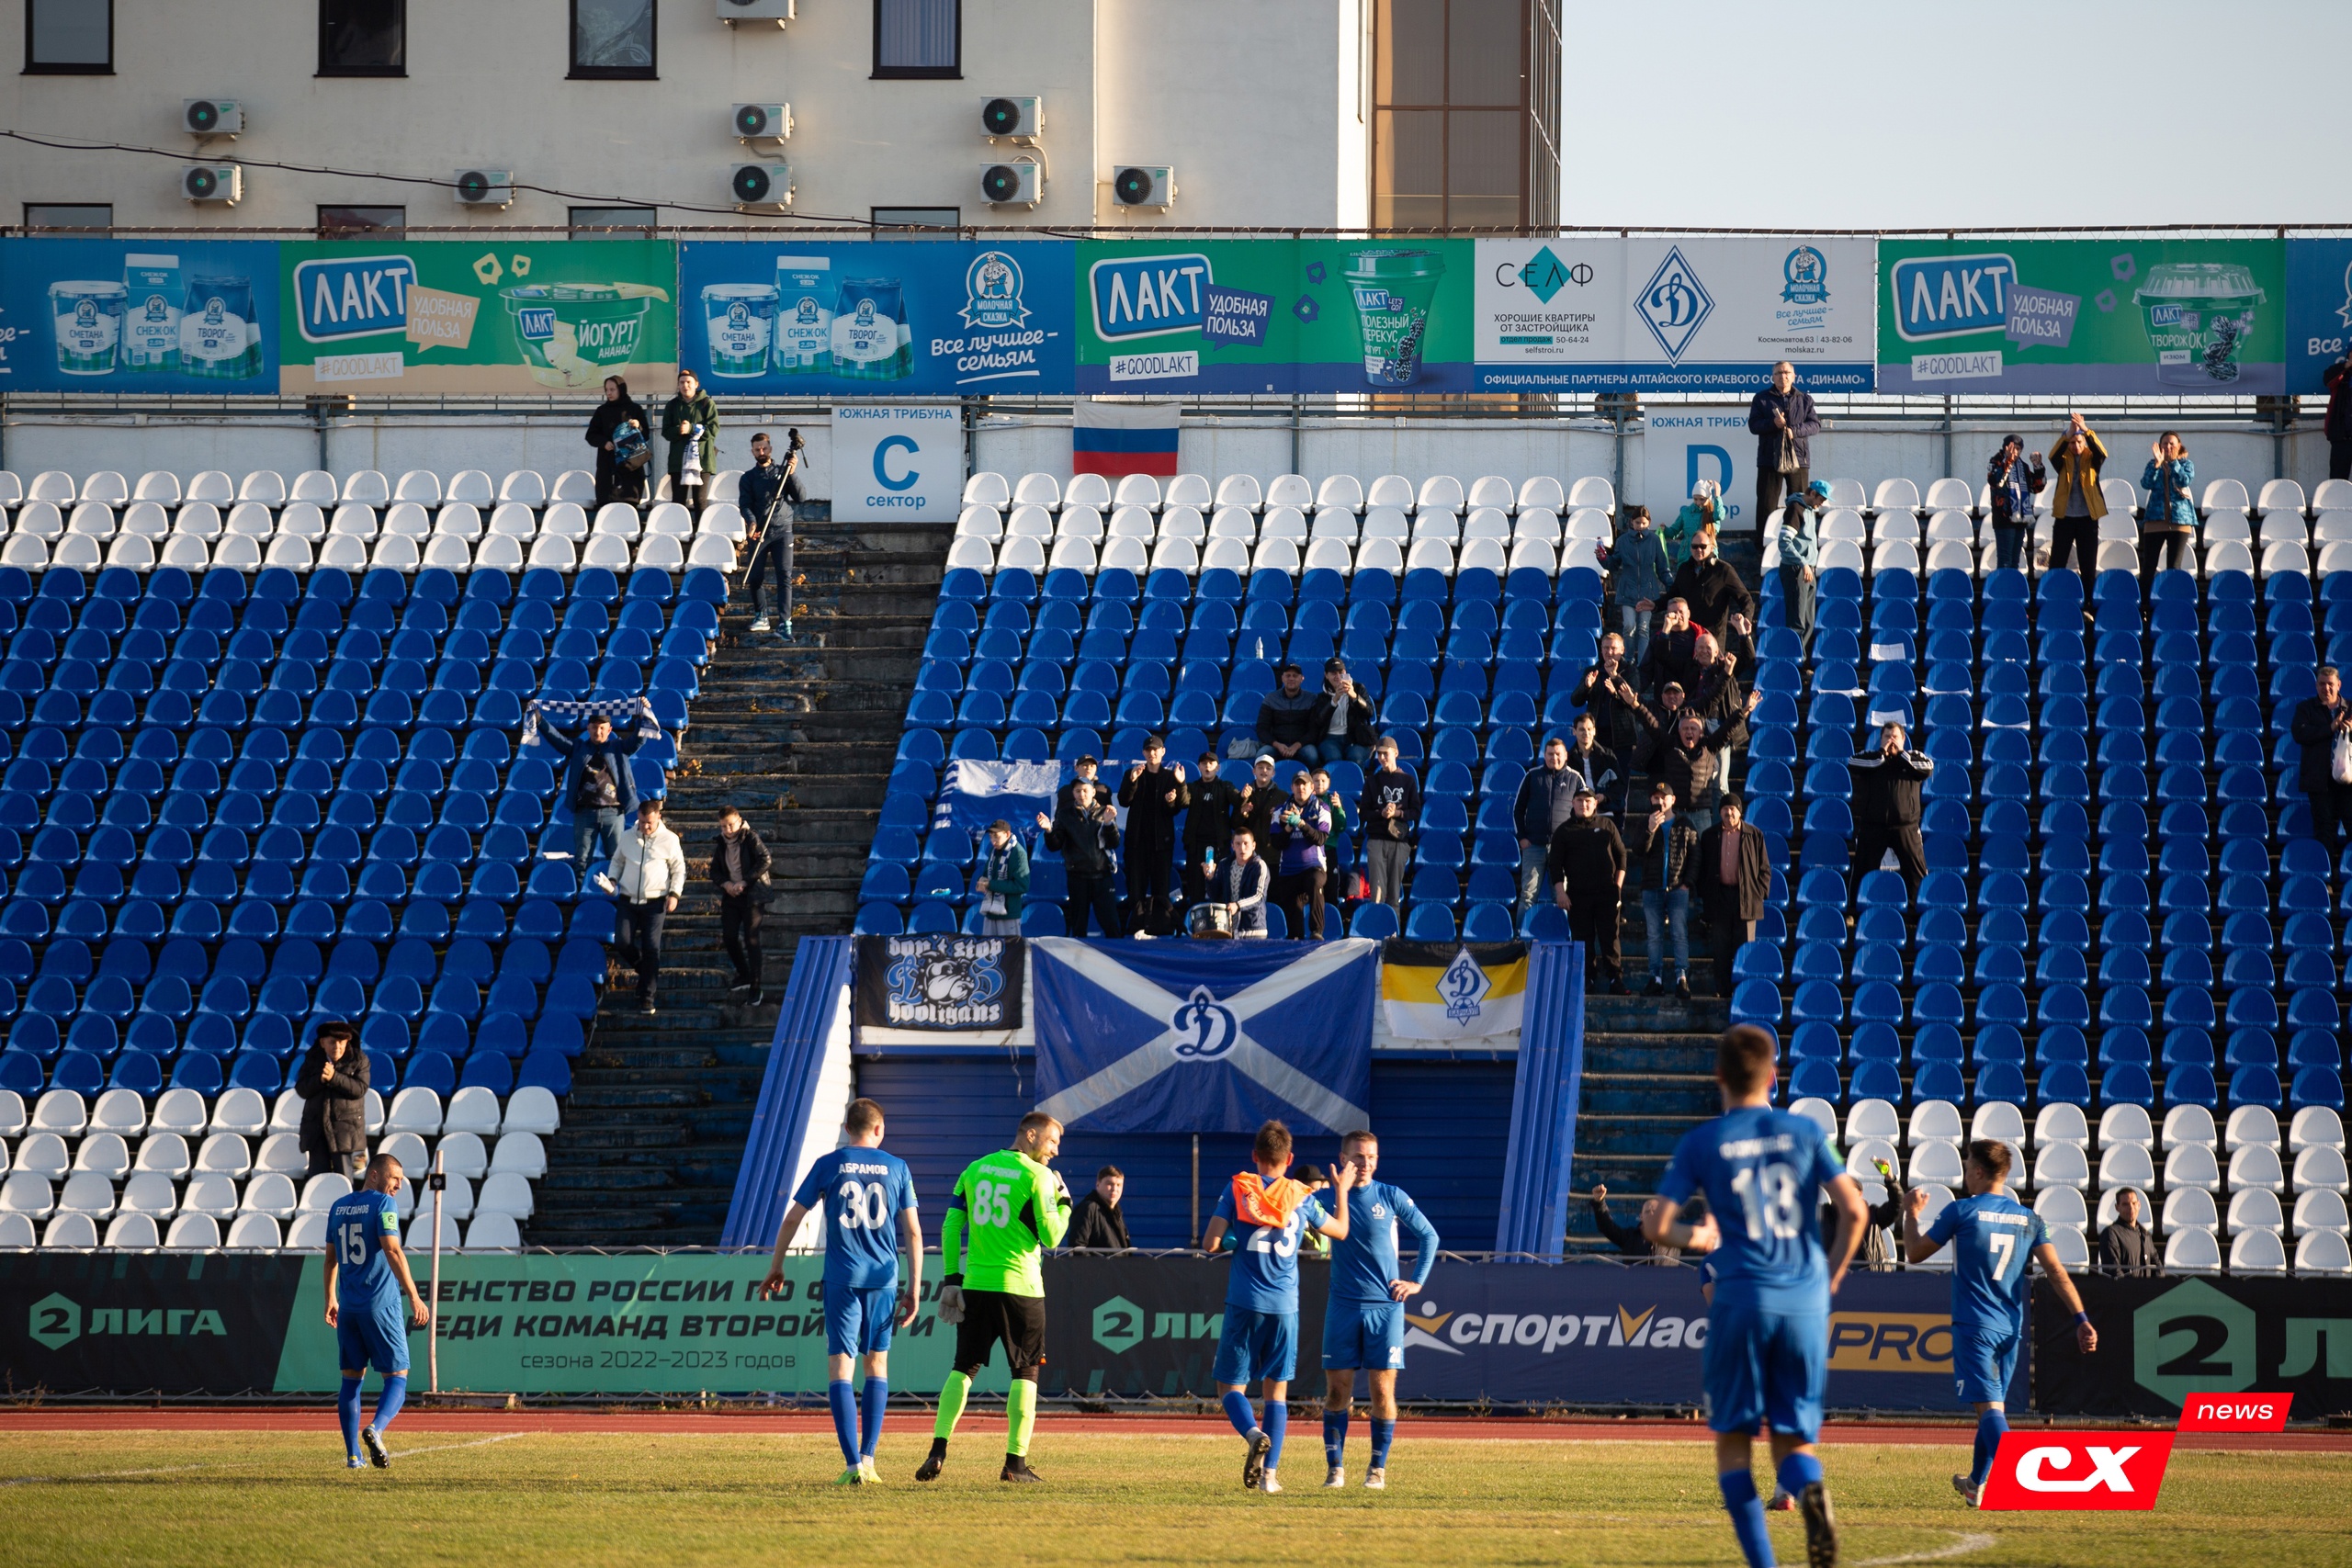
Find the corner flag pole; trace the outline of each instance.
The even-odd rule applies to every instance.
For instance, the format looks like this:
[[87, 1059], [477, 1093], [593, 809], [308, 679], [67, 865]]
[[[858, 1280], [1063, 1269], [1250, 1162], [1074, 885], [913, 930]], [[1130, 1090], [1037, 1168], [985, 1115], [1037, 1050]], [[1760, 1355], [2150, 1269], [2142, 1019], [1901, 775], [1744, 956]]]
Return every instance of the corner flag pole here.
[[446, 1181], [445, 1156], [436, 1146], [429, 1180], [432, 1208], [432, 1270], [433, 1289], [429, 1301], [431, 1308], [428, 1317], [428, 1358], [429, 1393], [439, 1393], [437, 1359], [438, 1301], [437, 1285], [441, 1259], [443, 1192]]

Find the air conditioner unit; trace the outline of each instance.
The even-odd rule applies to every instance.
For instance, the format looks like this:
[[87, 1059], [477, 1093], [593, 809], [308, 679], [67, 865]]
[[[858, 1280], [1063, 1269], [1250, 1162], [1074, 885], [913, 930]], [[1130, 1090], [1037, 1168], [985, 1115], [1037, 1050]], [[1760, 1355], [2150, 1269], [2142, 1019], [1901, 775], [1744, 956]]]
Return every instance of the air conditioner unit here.
[[1114, 201], [1119, 207], [1132, 209], [1151, 209], [1165, 212], [1171, 207], [1177, 193], [1173, 166], [1147, 165], [1143, 166], [1120, 166], [1114, 169], [1112, 185]]
[[1040, 164], [1024, 159], [985, 165], [979, 180], [981, 198], [990, 205], [1036, 207], [1042, 199], [1044, 171]]
[[182, 127], [187, 134], [202, 138], [236, 136], [245, 128], [242, 105], [232, 100], [193, 98], [183, 100]]
[[732, 107], [731, 120], [733, 135], [745, 141], [782, 141], [789, 138], [792, 130], [792, 117], [789, 104], [739, 104]]
[[514, 172], [510, 169], [476, 169], [459, 170], [453, 175], [453, 188], [456, 200], [459, 206], [503, 209], [511, 205], [514, 198]]
[[983, 134], [991, 141], [1002, 139], [1033, 144], [1042, 133], [1042, 98], [1038, 96], [998, 96], [985, 98], [981, 112]]
[[734, 205], [740, 210], [782, 210], [790, 208], [793, 196], [792, 172], [789, 164], [744, 164], [732, 166], [729, 177], [729, 187]]
[[717, 0], [717, 14], [719, 19], [729, 24], [773, 22], [779, 29], [797, 16], [797, 0]]
[[236, 164], [190, 164], [183, 167], [180, 178], [180, 192], [190, 202], [219, 203], [233, 206], [242, 198], [242, 167]]

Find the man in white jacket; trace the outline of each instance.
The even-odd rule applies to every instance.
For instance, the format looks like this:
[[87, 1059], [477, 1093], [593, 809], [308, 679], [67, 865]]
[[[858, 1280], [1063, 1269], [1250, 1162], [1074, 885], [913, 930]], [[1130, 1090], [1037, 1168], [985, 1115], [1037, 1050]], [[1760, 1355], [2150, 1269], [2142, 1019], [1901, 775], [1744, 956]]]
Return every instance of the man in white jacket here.
[[621, 834], [607, 872], [597, 878], [600, 887], [615, 896], [618, 906], [615, 948], [638, 970], [638, 1002], [643, 1012], [654, 1013], [664, 919], [675, 908], [686, 883], [686, 863], [678, 836], [664, 825], [662, 801], [650, 797], [640, 804], [634, 830]]

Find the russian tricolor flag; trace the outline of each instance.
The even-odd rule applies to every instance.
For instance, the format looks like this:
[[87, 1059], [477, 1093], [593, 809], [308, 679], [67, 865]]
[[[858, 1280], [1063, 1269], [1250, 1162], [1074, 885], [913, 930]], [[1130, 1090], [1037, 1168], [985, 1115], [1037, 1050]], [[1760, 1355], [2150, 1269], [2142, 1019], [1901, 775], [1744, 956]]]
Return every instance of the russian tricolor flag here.
[[1073, 473], [1116, 477], [1134, 474], [1168, 478], [1179, 473], [1180, 410], [1177, 404], [1119, 402], [1080, 398], [1074, 402]]

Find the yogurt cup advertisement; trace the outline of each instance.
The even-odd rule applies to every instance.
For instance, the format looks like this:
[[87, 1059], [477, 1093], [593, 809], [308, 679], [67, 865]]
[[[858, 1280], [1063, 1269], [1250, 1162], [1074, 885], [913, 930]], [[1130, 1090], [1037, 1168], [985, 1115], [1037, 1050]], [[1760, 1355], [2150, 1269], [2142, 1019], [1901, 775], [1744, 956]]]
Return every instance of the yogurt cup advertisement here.
[[1459, 392], [1472, 389], [1470, 311], [1474, 244], [1466, 240], [1407, 239], [1080, 242], [1077, 248], [1078, 390], [1088, 393], [1208, 392]]
[[666, 396], [677, 367], [676, 244], [659, 241], [407, 242], [389, 236], [377, 241], [281, 243], [279, 305], [288, 325], [279, 385], [288, 394], [322, 390], [370, 393], [595, 393], [606, 375], [621, 375], [638, 397]]
[[2301, 395], [2324, 395], [2323, 372], [2352, 347], [2352, 238], [2288, 240], [2286, 260], [2288, 326], [2285, 359], [2288, 393]]
[[807, 395], [888, 397], [1069, 392], [1071, 382], [1071, 245], [1069, 242], [787, 241], [687, 243], [682, 249], [679, 315], [684, 360], [717, 396], [732, 390]]
[[276, 393], [279, 354], [277, 243], [164, 240], [12, 239], [0, 242], [0, 392]]
[[2247, 396], [2285, 390], [2290, 307], [2286, 243], [2276, 240], [2144, 239], [2028, 241], [1963, 237], [1954, 241], [1884, 241], [1878, 245], [1880, 392]]

